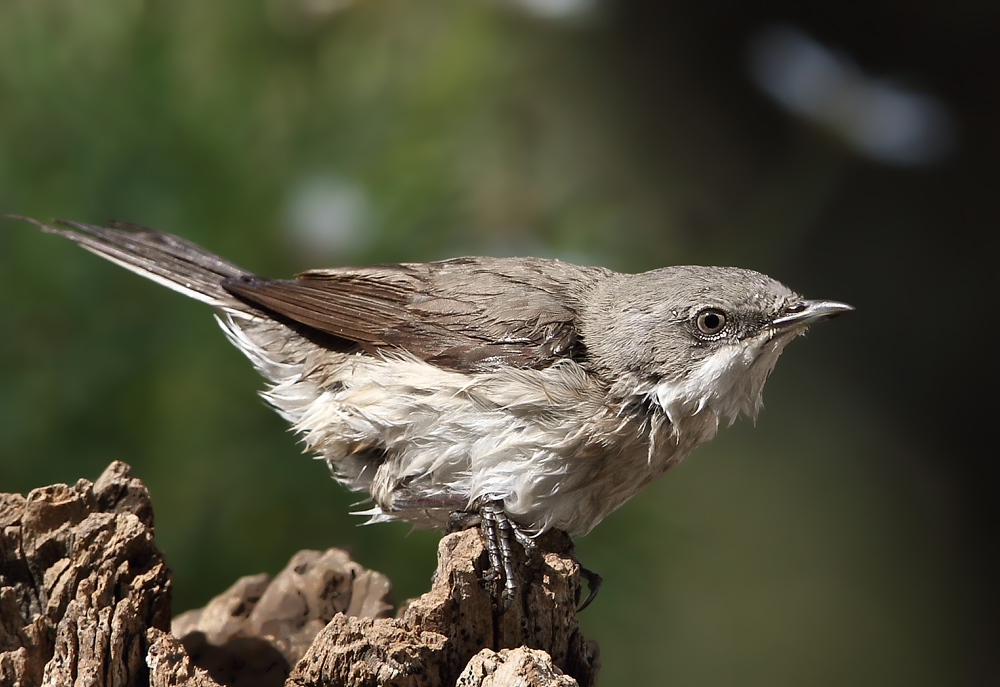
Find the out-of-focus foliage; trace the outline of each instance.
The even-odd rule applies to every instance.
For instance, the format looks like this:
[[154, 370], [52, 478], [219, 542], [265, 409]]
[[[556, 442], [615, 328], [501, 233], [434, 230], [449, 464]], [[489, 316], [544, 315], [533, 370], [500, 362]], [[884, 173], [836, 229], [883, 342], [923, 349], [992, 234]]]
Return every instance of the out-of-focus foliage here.
[[[546, 254], [626, 270], [687, 262], [738, 264], [768, 272], [812, 296], [852, 301], [860, 310], [795, 343], [777, 367], [758, 427], [743, 421], [646, 490], [577, 544], [583, 562], [607, 582], [584, 618], [585, 632], [601, 644], [604, 685], [942, 685], [975, 671], [982, 630], [976, 623], [981, 598], [962, 541], [955, 535], [961, 485], [934, 468], [933, 435], [925, 441], [881, 381], [899, 385], [905, 394], [908, 360], [896, 338], [913, 330], [900, 310], [893, 331], [885, 327], [885, 301], [907, 282], [896, 255], [919, 225], [920, 207], [892, 175], [919, 174], [863, 166], [823, 133], [779, 116], [753, 91], [749, 80], [715, 81], [704, 54], [713, 49], [684, 34], [704, 19], [681, 12], [663, 25], [667, 48], [652, 50], [639, 2], [589, 6], [571, 20], [524, 11], [533, 4], [495, 0], [10, 0], [0, 5], [0, 211], [100, 222], [114, 217], [187, 236], [256, 272], [274, 277], [328, 264], [437, 259], [459, 254]], [[56, 481], [95, 478], [112, 459], [127, 460], [152, 490], [158, 541], [174, 571], [175, 612], [202, 604], [242, 574], [277, 571], [298, 548], [350, 545], [360, 563], [390, 574], [402, 599], [425, 591], [434, 564], [435, 535], [402, 525], [360, 528], [348, 513], [356, 500], [330, 480], [324, 465], [302, 455], [281, 421], [254, 396], [262, 382], [215, 327], [206, 308], [14, 222], [0, 225], [0, 491], [26, 491]], [[876, 178], [876, 197], [856, 190]]]
[[[629, 163], [627, 130], [616, 107], [615, 89], [585, 45], [586, 34], [563, 33], [485, 3], [435, 3], [418, 9], [401, 2], [362, 3], [338, 12], [310, 14], [311, 3], [279, 0], [269, 3], [165, 3], [107, 2], [83, 6], [69, 2], [13, 3], [3, 9], [2, 44], [6, 131], [11, 132], [5, 164], [8, 197], [52, 213], [54, 191], [77, 209], [117, 213], [175, 227], [232, 225], [277, 244], [283, 202], [295, 186], [315, 175], [337, 175], [361, 186], [376, 215], [368, 255], [350, 255], [351, 259], [436, 257], [491, 245], [503, 252], [599, 250], [644, 257], [643, 242], [665, 243], [667, 237], [648, 228], [663, 224], [657, 197], [643, 197], [640, 173]], [[644, 242], [627, 239], [645, 226]]]

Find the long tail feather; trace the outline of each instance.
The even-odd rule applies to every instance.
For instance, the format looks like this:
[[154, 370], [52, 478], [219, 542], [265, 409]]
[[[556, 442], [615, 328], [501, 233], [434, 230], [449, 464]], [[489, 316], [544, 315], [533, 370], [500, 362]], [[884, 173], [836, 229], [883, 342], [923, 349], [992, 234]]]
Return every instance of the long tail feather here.
[[76, 222], [58, 220], [48, 223], [17, 215], [7, 215], [8, 218], [25, 221], [34, 225], [49, 233], [57, 234], [75, 242], [87, 250], [142, 276], [190, 297], [228, 311], [246, 312], [250, 309], [220, 286], [223, 279], [252, 275], [253, 274], [185, 239], [166, 233], [154, 231], [137, 225], [115, 222], [106, 227]]

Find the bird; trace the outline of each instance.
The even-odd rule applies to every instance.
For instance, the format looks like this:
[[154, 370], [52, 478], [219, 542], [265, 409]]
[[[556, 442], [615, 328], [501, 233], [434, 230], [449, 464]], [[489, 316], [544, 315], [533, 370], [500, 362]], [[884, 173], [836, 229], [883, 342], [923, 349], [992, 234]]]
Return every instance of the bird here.
[[65, 238], [114, 263], [213, 307], [223, 332], [268, 382], [262, 396], [301, 435], [306, 450], [324, 459], [338, 482], [370, 499], [369, 522], [405, 520], [420, 528], [446, 529], [464, 516], [472, 516], [482, 529], [490, 564], [484, 579], [504, 578], [498, 608], [506, 611], [515, 592], [511, 540], [530, 549], [538, 536], [552, 528], [581, 536], [716, 433], [722, 419], [758, 415], [764, 383], [785, 346], [813, 324], [854, 309], [839, 301], [809, 300], [760, 272], [734, 267], [670, 266], [633, 275], [549, 258], [462, 257], [431, 262], [311, 269], [289, 279], [263, 278], [181, 237], [118, 221], [105, 226], [62, 220], [47, 222], [9, 214]]

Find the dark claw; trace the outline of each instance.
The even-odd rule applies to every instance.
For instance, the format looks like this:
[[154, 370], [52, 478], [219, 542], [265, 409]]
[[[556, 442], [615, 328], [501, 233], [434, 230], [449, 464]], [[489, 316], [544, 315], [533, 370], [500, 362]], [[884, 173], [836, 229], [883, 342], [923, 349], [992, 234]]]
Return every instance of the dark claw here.
[[513, 601], [513, 591], [506, 588], [500, 593], [500, 601], [499, 605], [495, 605], [494, 607], [498, 615], [503, 615], [508, 611]]
[[588, 587], [588, 596], [581, 605], [577, 608], [576, 612], [579, 613], [589, 606], [591, 602], [595, 599], [600, 588], [603, 582], [603, 578], [599, 574], [581, 566], [579, 575], [587, 581]]

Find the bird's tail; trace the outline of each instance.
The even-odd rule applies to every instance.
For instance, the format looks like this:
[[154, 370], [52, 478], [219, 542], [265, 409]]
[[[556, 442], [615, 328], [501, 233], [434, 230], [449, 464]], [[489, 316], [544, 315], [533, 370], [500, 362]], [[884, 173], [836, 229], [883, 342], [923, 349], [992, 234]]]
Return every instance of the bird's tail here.
[[234, 314], [247, 313], [250, 309], [220, 286], [223, 279], [252, 275], [253, 274], [185, 239], [166, 233], [154, 231], [134, 224], [115, 222], [106, 227], [77, 222], [59, 220], [49, 223], [17, 215], [6, 215], [12, 219], [23, 220], [39, 227], [44, 231], [68, 238], [84, 248], [125, 268], [183, 294]]

